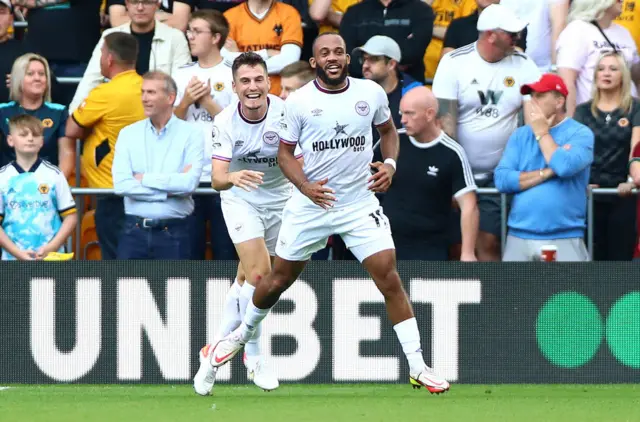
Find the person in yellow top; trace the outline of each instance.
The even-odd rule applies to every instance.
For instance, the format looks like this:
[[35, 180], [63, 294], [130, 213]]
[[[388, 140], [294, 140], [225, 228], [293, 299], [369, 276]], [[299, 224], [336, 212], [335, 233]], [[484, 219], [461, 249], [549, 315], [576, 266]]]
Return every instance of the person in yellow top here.
[[309, 15], [314, 22], [319, 26], [319, 34], [327, 32], [338, 32], [342, 18], [348, 8], [360, 2], [362, 0], [309, 0]]
[[613, 21], [616, 23], [624, 27], [629, 31], [635, 42], [638, 50], [640, 51], [640, 1], [636, 0], [623, 0], [622, 13]]
[[477, 4], [475, 0], [423, 0], [428, 4], [430, 4], [435, 15], [433, 35], [432, 39], [425, 53], [424, 59], [425, 69], [425, 79], [431, 79], [434, 77], [440, 59], [443, 46], [443, 41], [448, 27], [452, 20], [472, 14], [477, 9]]
[[[87, 97], [68, 119], [66, 127], [66, 136], [75, 139], [84, 139], [81, 170], [91, 188], [113, 188], [112, 176], [111, 172], [117, 138], [121, 129], [145, 118], [141, 97], [142, 85], [142, 78], [135, 70], [138, 53], [138, 42], [133, 35], [122, 32], [115, 32], [105, 36], [102, 48], [100, 63], [102, 75], [111, 81], [100, 85], [92, 90]], [[95, 214], [96, 231], [103, 259], [115, 259], [118, 239], [124, 220], [124, 206], [122, 198], [109, 195], [98, 196]]]

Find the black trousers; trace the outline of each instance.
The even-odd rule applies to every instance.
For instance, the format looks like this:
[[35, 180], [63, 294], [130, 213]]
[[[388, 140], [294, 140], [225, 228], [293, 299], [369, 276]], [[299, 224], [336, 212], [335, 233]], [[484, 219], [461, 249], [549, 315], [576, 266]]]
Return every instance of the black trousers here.
[[593, 260], [598, 261], [632, 261], [636, 240], [636, 210], [637, 200], [635, 196], [627, 197], [607, 196], [594, 198], [594, 214], [593, 237], [594, 243]]

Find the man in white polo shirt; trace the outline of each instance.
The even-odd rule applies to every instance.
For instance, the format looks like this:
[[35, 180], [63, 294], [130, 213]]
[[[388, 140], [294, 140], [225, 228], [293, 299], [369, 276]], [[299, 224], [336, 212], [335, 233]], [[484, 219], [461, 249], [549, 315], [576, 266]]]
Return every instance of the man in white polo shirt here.
[[[434, 79], [433, 90], [439, 102], [441, 123], [446, 133], [461, 144], [466, 151], [478, 187], [493, 187], [493, 172], [499, 161], [508, 139], [518, 126], [519, 114], [524, 107], [525, 120], [528, 115], [528, 97], [521, 95], [519, 86], [537, 81], [542, 76], [535, 63], [525, 55], [514, 50], [521, 32], [528, 24], [521, 20], [510, 10], [498, 4], [488, 6], [479, 17], [477, 28], [480, 34], [478, 41], [448, 53], [441, 60]], [[480, 261], [496, 261], [500, 259], [500, 202], [497, 196], [481, 195], [478, 201], [480, 212], [480, 231], [477, 242], [477, 256]]]

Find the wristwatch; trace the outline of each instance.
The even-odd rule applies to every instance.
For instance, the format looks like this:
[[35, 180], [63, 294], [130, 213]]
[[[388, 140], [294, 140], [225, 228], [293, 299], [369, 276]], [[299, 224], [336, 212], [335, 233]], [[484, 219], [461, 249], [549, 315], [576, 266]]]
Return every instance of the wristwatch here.
[[541, 139], [549, 133], [547, 133], [537, 136], [535, 136], [535, 140], [538, 142], [540, 142]]

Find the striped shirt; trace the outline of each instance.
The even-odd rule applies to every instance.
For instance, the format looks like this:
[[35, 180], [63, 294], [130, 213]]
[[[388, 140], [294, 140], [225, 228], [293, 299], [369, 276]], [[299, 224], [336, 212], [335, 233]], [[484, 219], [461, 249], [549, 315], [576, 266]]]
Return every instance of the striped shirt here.
[[412, 238], [447, 239], [452, 209], [451, 205], [452, 197], [458, 198], [477, 189], [469, 162], [463, 148], [455, 141], [442, 131], [439, 137], [429, 143], [420, 143], [411, 137], [401, 142], [397, 171], [394, 175], [393, 182], [384, 200], [385, 213], [390, 220], [394, 238]]

